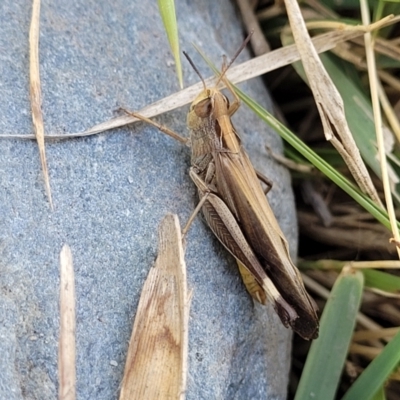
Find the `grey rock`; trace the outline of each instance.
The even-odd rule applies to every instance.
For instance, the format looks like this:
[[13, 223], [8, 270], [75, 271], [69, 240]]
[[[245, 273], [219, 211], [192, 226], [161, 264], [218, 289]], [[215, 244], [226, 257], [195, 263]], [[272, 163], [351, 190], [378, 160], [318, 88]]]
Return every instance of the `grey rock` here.
[[[57, 395], [57, 367], [59, 271], [59, 253], [63, 244], [69, 243], [74, 257], [77, 299], [77, 390], [79, 399], [112, 399], [118, 396], [131, 329], [142, 285], [157, 254], [157, 227], [166, 212], [177, 213], [183, 225], [196, 205], [197, 195], [188, 175], [190, 155], [188, 149], [150, 127], [141, 124], [86, 138], [48, 143], [46, 148], [55, 211], [51, 212], [46, 198], [36, 142], [0, 139], [0, 355], [0, 399], [54, 399]], [[50, 134], [81, 131], [113, 117], [120, 105], [135, 110], [179, 90], [174, 68], [169, 66], [172, 58], [155, 2], [116, 0], [57, 2], [42, 1], [40, 39], [40, 60], [45, 130]], [[190, 314], [188, 399], [285, 399], [290, 355], [290, 331], [284, 328], [271, 308], [254, 305], [244, 288], [233, 260], [213, 236], [201, 218], [197, 218], [188, 234], [186, 257], [189, 285], [194, 290]], [[30, 112], [28, 70], [29, 66], [28, 42], [31, 3], [6, 0], [0, 3], [0, 134], [29, 134], [33, 131]], [[233, 55], [243, 38], [240, 22], [232, 4], [226, 0], [197, 2], [180, 0], [176, 3], [182, 48], [188, 51], [206, 77], [211, 73], [190, 45], [191, 41], [199, 44], [217, 64], [222, 54]], [[271, 160], [264, 149], [266, 142], [276, 152], [283, 150], [280, 139], [243, 106], [234, 117], [234, 122], [255, 165], [275, 182], [268, 198], [294, 251], [297, 237], [293, 197], [287, 172]], [[158, 121], [186, 135], [186, 108], [158, 117]], [[259, 78], [240, 86], [268, 109], [272, 105]], [[183, 66], [186, 87], [199, 79], [186, 61]], [[250, 56], [244, 51], [238, 62]]]

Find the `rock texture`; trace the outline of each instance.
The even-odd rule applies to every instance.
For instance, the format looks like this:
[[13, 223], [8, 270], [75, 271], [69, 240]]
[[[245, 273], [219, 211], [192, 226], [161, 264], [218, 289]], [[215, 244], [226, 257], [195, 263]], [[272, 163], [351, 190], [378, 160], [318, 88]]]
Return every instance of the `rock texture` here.
[[[0, 399], [54, 399], [57, 395], [57, 373], [59, 253], [63, 244], [69, 243], [74, 257], [77, 299], [77, 390], [79, 399], [117, 399], [131, 330], [142, 284], [156, 257], [158, 224], [167, 212], [177, 213], [183, 225], [198, 201], [188, 174], [190, 154], [187, 148], [147, 126], [141, 124], [86, 138], [47, 143], [47, 156], [55, 210], [51, 212], [45, 193], [36, 142], [20, 140], [0, 140], [0, 355]], [[156, 2], [91, 0], [68, 2], [44, 0], [41, 9], [40, 61], [45, 129], [48, 134], [79, 132], [111, 118], [120, 105], [136, 110], [178, 90], [177, 78]], [[197, 218], [187, 237], [186, 263], [193, 296], [190, 315], [188, 399], [285, 399], [291, 337], [271, 308], [254, 305], [245, 291], [233, 260], [216, 240], [201, 218]], [[30, 113], [28, 72], [29, 68], [28, 37], [32, 1], [6, 1], [0, 3], [0, 134], [29, 134], [33, 133]], [[201, 2], [178, 0], [176, 4], [182, 48], [188, 51], [206, 77], [211, 73], [192, 48], [191, 42], [199, 44], [217, 64], [223, 54], [232, 55], [243, 39], [239, 18], [231, 2], [209, 0]], [[294, 251], [297, 232], [290, 181], [287, 172], [271, 160], [264, 149], [266, 142], [275, 151], [281, 151], [281, 140], [243, 106], [233, 120], [255, 165], [275, 182], [269, 198]], [[186, 108], [157, 118], [160, 122], [185, 135]], [[270, 101], [260, 79], [240, 86], [263, 105], [270, 107]], [[190, 66], [184, 61], [185, 86], [199, 81]], [[238, 62], [249, 57], [244, 52]]]

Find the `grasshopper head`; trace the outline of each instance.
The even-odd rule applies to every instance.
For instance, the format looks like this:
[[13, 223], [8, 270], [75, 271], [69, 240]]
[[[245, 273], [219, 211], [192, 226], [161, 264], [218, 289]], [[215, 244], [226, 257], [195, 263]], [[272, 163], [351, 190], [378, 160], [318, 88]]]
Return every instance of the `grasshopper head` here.
[[[239, 100], [228, 81], [226, 80], [225, 75], [227, 71], [232, 64], [249, 41], [254, 31], [251, 31], [229, 63], [226, 63], [226, 59], [225, 56], [220, 76], [217, 81], [214, 88], [210, 89], [207, 88], [205, 81], [191, 59], [185, 51], [183, 53], [191, 65], [202, 81], [204, 89], [195, 99], [191, 105], [187, 121], [188, 129], [195, 129], [199, 127], [204, 120], [212, 115], [216, 119], [227, 116], [232, 116], [239, 106]], [[235, 106], [231, 108], [227, 97], [225, 96], [217, 89], [218, 85], [222, 80], [235, 97]]]
[[189, 129], [195, 128], [197, 126], [205, 119], [209, 119], [210, 116], [213, 116], [214, 118], [218, 118], [221, 111], [229, 109], [229, 102], [228, 98], [224, 95], [216, 88], [210, 89], [204, 89], [194, 100], [191, 104], [187, 122]]

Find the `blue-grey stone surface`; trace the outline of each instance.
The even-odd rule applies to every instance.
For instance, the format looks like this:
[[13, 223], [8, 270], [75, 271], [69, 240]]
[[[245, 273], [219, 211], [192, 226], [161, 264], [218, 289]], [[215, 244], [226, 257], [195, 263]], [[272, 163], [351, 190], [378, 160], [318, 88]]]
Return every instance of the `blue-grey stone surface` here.
[[[157, 254], [157, 231], [159, 223], [167, 212], [177, 213], [183, 225], [198, 201], [188, 174], [190, 150], [148, 126], [141, 124], [86, 138], [47, 143], [47, 157], [55, 210], [51, 211], [46, 197], [36, 142], [0, 139], [0, 399], [53, 399], [57, 397], [57, 356], [59, 313], [59, 253], [63, 244], [69, 243], [74, 257], [77, 299], [77, 391], [79, 399], [114, 399], [118, 396], [131, 329], [142, 285]], [[40, 62], [45, 130], [49, 135], [82, 131], [113, 117], [119, 106], [137, 110], [178, 90], [172, 58], [155, 1], [97, 0], [55, 1], [43, 0], [41, 9]], [[283, 327], [271, 308], [255, 305], [246, 293], [233, 260], [213, 236], [201, 218], [197, 218], [188, 234], [186, 257], [189, 285], [194, 290], [190, 314], [188, 399], [285, 399], [290, 355], [290, 332]], [[32, 1], [2, 0], [0, 6], [0, 134], [29, 134], [33, 132], [30, 112], [28, 36]], [[243, 38], [240, 21], [230, 1], [200, 1], [178, 0], [176, 4], [182, 48], [188, 51], [205, 76], [211, 73], [190, 45], [191, 41], [199, 45], [218, 64], [223, 54], [233, 55]], [[255, 165], [275, 182], [269, 197], [278, 219], [294, 250], [297, 236], [292, 192], [287, 172], [271, 160], [264, 149], [266, 142], [275, 151], [281, 151], [281, 140], [243, 106], [233, 119]], [[158, 121], [186, 135], [186, 108], [159, 117]], [[272, 107], [261, 80], [257, 79], [242, 85], [243, 89], [265, 106]], [[198, 78], [189, 65], [183, 62], [185, 86], [196, 83]], [[244, 52], [238, 62], [250, 57]]]

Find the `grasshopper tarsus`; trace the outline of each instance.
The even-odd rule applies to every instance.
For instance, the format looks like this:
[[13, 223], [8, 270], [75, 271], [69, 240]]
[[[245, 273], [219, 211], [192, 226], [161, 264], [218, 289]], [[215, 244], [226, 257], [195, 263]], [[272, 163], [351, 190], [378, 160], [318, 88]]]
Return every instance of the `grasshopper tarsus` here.
[[257, 176], [260, 181], [262, 182], [266, 185], [266, 189], [264, 191], [265, 196], [272, 188], [273, 186], [273, 182], [259, 171], [257, 170], [255, 170]]

